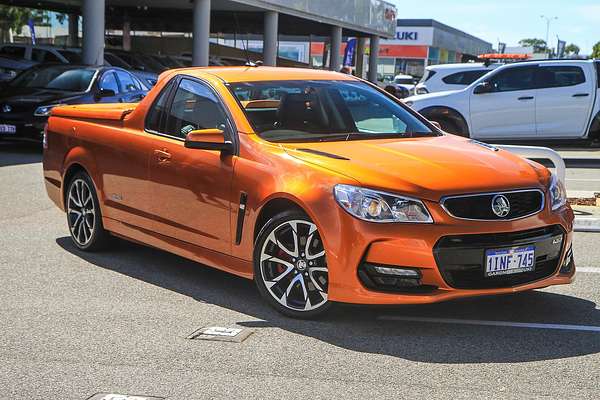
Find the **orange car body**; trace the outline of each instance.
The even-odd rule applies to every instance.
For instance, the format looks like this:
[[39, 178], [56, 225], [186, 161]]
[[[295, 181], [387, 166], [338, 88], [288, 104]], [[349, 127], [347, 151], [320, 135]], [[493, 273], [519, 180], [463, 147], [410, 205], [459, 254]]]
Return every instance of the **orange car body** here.
[[[166, 72], [146, 98], [139, 104], [84, 105], [55, 108], [48, 123], [44, 164], [45, 185], [50, 198], [61, 208], [65, 209], [65, 182], [74, 169], [84, 169], [93, 180], [101, 205], [104, 227], [114, 235], [149, 245], [246, 278], [253, 278], [253, 251], [257, 234], [265, 217], [291, 202], [303, 209], [316, 224], [323, 239], [329, 271], [329, 300], [365, 304], [405, 304], [428, 303], [464, 297], [517, 292], [572, 282], [575, 271], [574, 267], [562, 274], [560, 270], [572, 240], [573, 214], [568, 204], [552, 212], [547, 201], [541, 211], [528, 217], [509, 221], [477, 221], [454, 218], [440, 205], [444, 196], [516, 190], [524, 188], [539, 189], [547, 199], [550, 174], [546, 168], [504, 151], [493, 151], [463, 138], [445, 134], [435, 137], [315, 143], [274, 143], [261, 139], [254, 131], [237, 100], [227, 87], [228, 83], [282, 80], [357, 80], [353, 77], [330, 72], [300, 69], [240, 68], [193, 68]], [[525, 283], [500, 287], [467, 289], [451, 286], [444, 277], [436, 260], [436, 247], [443, 237], [462, 235], [485, 235], [493, 241], [493, 235], [536, 230], [556, 226], [564, 233], [560, 256], [550, 275]], [[224, 155], [217, 151], [189, 149], [179, 140], [145, 131], [144, 120], [156, 97], [169, 81], [179, 75], [191, 76], [208, 84], [218, 93], [236, 128], [237, 140], [235, 155]], [[356, 185], [422, 199], [434, 220], [432, 224], [391, 223], [377, 224], [356, 219], [338, 205], [332, 193], [336, 184]], [[423, 284], [432, 288], [427, 292], [395, 293], [370, 289], [359, 279], [358, 268], [362, 262], [417, 268], [421, 271]], [[241, 192], [247, 195], [242, 230], [238, 237]], [[333, 157], [323, 156], [320, 152], [337, 155]]]

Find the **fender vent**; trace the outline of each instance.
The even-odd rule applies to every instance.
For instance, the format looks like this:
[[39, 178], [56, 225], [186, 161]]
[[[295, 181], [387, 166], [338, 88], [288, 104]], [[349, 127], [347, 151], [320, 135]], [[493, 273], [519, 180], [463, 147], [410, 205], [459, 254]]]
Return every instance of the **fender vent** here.
[[316, 150], [304, 148], [299, 148], [295, 150], [299, 151], [309, 153], [326, 157], [334, 159], [343, 160], [349, 160], [351, 159], [345, 157], [329, 153]]

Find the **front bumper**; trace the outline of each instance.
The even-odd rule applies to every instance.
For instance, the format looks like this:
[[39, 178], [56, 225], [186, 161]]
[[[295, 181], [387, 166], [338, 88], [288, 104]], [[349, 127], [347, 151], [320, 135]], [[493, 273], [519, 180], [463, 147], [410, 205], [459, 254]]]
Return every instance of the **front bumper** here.
[[[557, 212], [552, 212], [546, 209], [536, 215], [513, 221], [466, 221], [452, 218], [436, 203], [427, 203], [436, 224], [376, 224], [359, 221], [343, 212], [339, 235], [339, 251], [328, 253], [329, 277], [329, 298], [334, 301], [362, 304], [408, 304], [431, 303], [465, 297], [505, 294], [562, 284], [572, 283], [575, 272], [575, 268], [571, 252], [573, 213], [568, 205]], [[488, 278], [484, 278], [483, 267], [485, 250], [526, 245], [536, 245], [536, 268], [531, 272]], [[419, 271], [419, 286], [403, 288], [402, 281], [397, 287], [374, 284], [373, 280], [369, 281], [364, 265], [377, 265], [415, 269]], [[327, 227], [319, 228], [325, 231], [325, 239], [330, 233]]]

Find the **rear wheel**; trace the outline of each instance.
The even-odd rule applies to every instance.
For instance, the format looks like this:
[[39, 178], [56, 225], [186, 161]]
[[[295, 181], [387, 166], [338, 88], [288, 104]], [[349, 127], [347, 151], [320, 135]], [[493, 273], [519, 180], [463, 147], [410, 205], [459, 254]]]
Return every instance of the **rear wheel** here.
[[254, 265], [255, 281], [261, 295], [267, 300], [270, 305], [283, 314], [295, 318], [313, 318], [327, 311], [332, 306], [328, 299], [328, 271], [324, 247], [316, 225], [304, 214], [300, 212], [284, 212], [274, 217], [266, 223], [259, 235], [256, 242], [254, 254]]
[[73, 243], [80, 249], [86, 251], [95, 251], [104, 248], [110, 239], [110, 234], [103, 228], [101, 213], [98, 200], [94, 186], [89, 176], [83, 172], [78, 172], [71, 180], [69, 184], [66, 199], [67, 220]]

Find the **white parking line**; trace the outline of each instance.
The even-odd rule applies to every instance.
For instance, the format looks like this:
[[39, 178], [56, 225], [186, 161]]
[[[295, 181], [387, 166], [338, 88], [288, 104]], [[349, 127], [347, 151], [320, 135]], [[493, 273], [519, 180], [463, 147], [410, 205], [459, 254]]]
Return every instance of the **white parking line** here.
[[581, 267], [577, 267], [576, 270], [576, 272], [593, 273], [600, 273], [600, 268]]
[[584, 331], [591, 332], [596, 332], [600, 333], [600, 326], [573, 325], [565, 324], [528, 323], [504, 321], [478, 320], [455, 319], [449, 318], [409, 317], [411, 316], [389, 316], [386, 315], [377, 317], [378, 320], [390, 320], [395, 321], [418, 322], [452, 324], [491, 326], [543, 329], [558, 330]]

